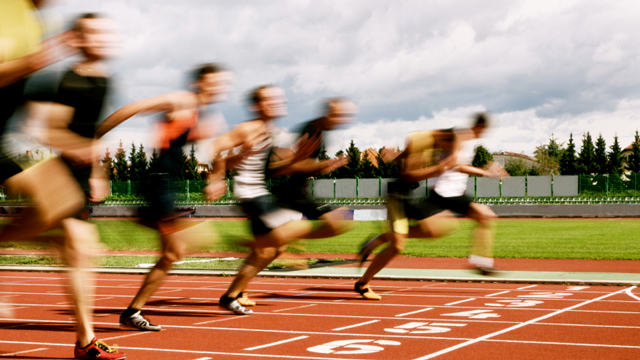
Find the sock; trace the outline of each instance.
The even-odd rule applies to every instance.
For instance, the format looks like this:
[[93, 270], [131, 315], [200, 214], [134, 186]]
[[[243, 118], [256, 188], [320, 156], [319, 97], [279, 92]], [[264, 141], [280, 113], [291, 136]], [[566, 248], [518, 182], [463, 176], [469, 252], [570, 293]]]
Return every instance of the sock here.
[[241, 298], [243, 298], [244, 297], [244, 293], [242, 292], [240, 292], [236, 298], [236, 299]]
[[220, 298], [219, 302], [223, 304], [228, 304], [237, 299], [226, 295], [224, 295]]
[[469, 258], [469, 263], [474, 266], [478, 267], [487, 268], [493, 268], [494, 264], [494, 262], [493, 258], [484, 257], [475, 255], [470, 255]]
[[129, 317], [135, 314], [140, 311], [140, 309], [128, 308], [122, 313], [123, 318], [124, 317]]

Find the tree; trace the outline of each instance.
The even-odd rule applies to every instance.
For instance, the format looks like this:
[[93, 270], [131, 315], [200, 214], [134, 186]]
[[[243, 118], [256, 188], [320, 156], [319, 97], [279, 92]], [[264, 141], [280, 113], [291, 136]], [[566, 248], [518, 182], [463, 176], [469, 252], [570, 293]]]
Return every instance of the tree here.
[[493, 161], [493, 155], [489, 152], [487, 148], [480, 144], [475, 146], [475, 153], [474, 157], [472, 161], [472, 166], [480, 168], [486, 168], [487, 164]]
[[556, 174], [556, 175], [560, 173], [559, 168], [560, 167], [558, 158], [550, 155], [549, 150], [547, 145], [539, 145], [534, 152], [537, 159], [537, 164], [536, 168], [538, 173], [541, 175], [547, 175]]
[[119, 146], [116, 151], [113, 163], [114, 181], [125, 181], [129, 180], [128, 169], [128, 164], [126, 158], [126, 154], [123, 147], [122, 141], [120, 141]]
[[399, 171], [398, 162], [394, 160], [387, 163], [383, 160], [382, 153], [385, 148], [380, 148], [376, 156], [376, 158], [378, 165], [377, 173], [379, 177], [386, 178], [397, 178], [399, 175]]
[[595, 173], [600, 174], [604, 174], [608, 173], [609, 168], [607, 158], [607, 150], [605, 141], [600, 133], [596, 143], [594, 161], [594, 167]]
[[632, 145], [632, 154], [628, 158], [627, 164], [627, 168], [633, 173], [640, 173], [640, 136], [636, 130], [634, 141]]
[[181, 158], [180, 163], [176, 164], [177, 168], [176, 169], [178, 176], [177, 176], [179, 180], [187, 180], [189, 175], [188, 172], [188, 158], [183, 148], [182, 147], [181, 152]]
[[159, 172], [159, 157], [157, 152], [155, 148], [154, 147], [148, 166], [148, 172], [151, 173], [155, 173]]
[[323, 143], [319, 153], [318, 158], [321, 161], [328, 160], [331, 158], [327, 155], [327, 151], [326, 148]]
[[144, 181], [148, 179], [148, 175], [149, 165], [146, 153], [142, 144], [141, 143], [136, 154], [136, 171], [138, 172], [140, 181]]
[[343, 168], [338, 170], [345, 170], [343, 171], [339, 171], [339, 174], [343, 175], [343, 177], [350, 178], [361, 177], [360, 158], [360, 151], [355, 145], [352, 139], [349, 146], [346, 150], [348, 161], [347, 165]]
[[577, 161], [577, 174], [593, 174], [597, 172], [597, 170], [594, 165], [595, 165], [595, 149], [593, 144], [592, 137], [588, 131], [585, 135], [583, 135], [582, 145]]
[[530, 168], [526, 163], [524, 159], [520, 158], [510, 158], [505, 164], [504, 168], [510, 176], [523, 176], [528, 175]]
[[196, 180], [200, 177], [199, 176], [197, 169], [198, 165], [198, 161], [196, 157], [194, 145], [192, 143], [191, 147], [188, 160], [187, 159], [186, 175], [188, 180]]
[[361, 164], [361, 174], [362, 178], [370, 178], [377, 177], [376, 174], [377, 173], [376, 168], [369, 159], [369, 154], [367, 150], [364, 154]]
[[132, 141], [131, 149], [129, 153], [128, 162], [129, 162], [128, 175], [129, 180], [134, 181], [138, 181], [140, 180], [139, 176], [139, 172], [136, 155], [137, 154], [137, 150], [134, 143]]
[[568, 141], [567, 147], [562, 153], [559, 163], [559, 170], [561, 174], [566, 175], [573, 175], [577, 174], [575, 149], [575, 145], [573, 141], [572, 134], [570, 134], [569, 143]]
[[610, 146], [611, 150], [608, 155], [608, 172], [611, 174], [620, 174], [624, 173], [624, 166], [621, 154], [622, 150], [619, 144], [617, 134], [614, 138], [614, 143], [611, 147]]
[[114, 178], [113, 159], [111, 158], [109, 148], [106, 149], [105, 158], [101, 159], [101, 163], [105, 171], [105, 172], [110, 180], [113, 180]]

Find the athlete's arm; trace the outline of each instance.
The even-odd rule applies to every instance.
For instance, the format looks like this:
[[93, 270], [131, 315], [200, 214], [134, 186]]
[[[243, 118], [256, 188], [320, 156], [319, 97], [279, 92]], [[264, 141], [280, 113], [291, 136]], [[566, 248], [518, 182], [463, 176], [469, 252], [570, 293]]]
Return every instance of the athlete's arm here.
[[68, 127], [72, 120], [75, 112], [73, 107], [54, 102], [50, 105], [48, 118], [46, 123], [47, 127], [41, 140], [46, 145], [60, 149], [63, 156], [78, 166], [86, 166], [92, 164], [99, 156], [99, 152], [98, 145], [95, 139], [82, 136], [68, 129]]
[[470, 165], [458, 165], [458, 171], [472, 176], [478, 176], [493, 177], [490, 173], [483, 169], [474, 167]]
[[103, 121], [98, 127], [96, 131], [96, 137], [100, 138], [106, 134], [106, 133], [126, 120], [141, 112], [158, 112], [171, 111], [174, 107], [175, 101], [172, 93], [159, 96], [128, 104], [116, 111]]

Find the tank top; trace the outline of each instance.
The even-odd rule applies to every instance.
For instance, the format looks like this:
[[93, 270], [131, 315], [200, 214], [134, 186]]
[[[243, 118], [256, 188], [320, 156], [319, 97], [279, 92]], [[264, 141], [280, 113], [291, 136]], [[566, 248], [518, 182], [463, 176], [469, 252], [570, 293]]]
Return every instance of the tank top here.
[[257, 143], [252, 147], [250, 155], [242, 159], [236, 167], [236, 173], [233, 185], [235, 196], [241, 200], [247, 200], [270, 194], [267, 185], [266, 176], [266, 172], [273, 142], [271, 136], [267, 135], [263, 140]]

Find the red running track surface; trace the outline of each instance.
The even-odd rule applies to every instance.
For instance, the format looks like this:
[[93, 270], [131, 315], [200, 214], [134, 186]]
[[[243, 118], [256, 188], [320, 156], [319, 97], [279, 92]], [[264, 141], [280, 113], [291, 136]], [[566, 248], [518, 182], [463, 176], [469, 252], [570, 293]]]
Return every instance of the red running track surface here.
[[[352, 291], [353, 281], [337, 280], [258, 278], [250, 284], [249, 295], [258, 303], [252, 316], [233, 315], [218, 308], [218, 299], [232, 279], [224, 277], [170, 277], [143, 311], [153, 322], [164, 326], [161, 332], [142, 332], [118, 327], [118, 315], [138, 289], [143, 278], [137, 275], [99, 275], [95, 300], [95, 327], [98, 337], [110, 344], [117, 343], [130, 359], [167, 359], [190, 360], [221, 359], [482, 359], [640, 359], [640, 291], [634, 287], [623, 287], [399, 281], [374, 281], [371, 286], [383, 297], [383, 301], [366, 301]], [[62, 274], [3, 272], [0, 276], [0, 294], [14, 313], [11, 318], [0, 318], [0, 357], [24, 359], [71, 359], [74, 340], [73, 317]]]

